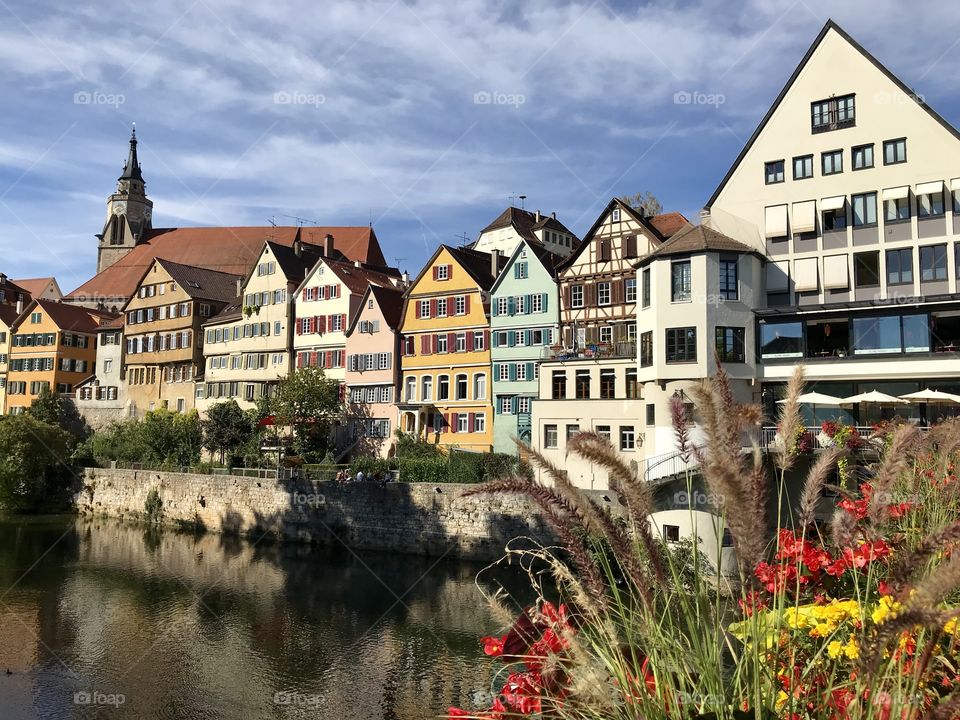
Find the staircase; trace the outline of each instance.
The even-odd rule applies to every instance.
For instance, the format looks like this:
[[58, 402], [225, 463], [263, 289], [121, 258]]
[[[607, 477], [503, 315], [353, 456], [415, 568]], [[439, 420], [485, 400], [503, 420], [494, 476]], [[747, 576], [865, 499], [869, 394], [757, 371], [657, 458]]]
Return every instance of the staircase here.
[[643, 478], [644, 482], [663, 482], [672, 480], [689, 472], [696, 473], [699, 467], [697, 460], [692, 452], [671, 451], [671, 452], [653, 456], [645, 459], [644, 464]]

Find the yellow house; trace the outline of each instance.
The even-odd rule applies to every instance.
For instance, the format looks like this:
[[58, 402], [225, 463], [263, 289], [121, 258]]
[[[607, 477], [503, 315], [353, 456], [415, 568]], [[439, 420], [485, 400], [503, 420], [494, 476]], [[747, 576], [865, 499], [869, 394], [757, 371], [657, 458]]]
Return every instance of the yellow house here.
[[490, 451], [493, 443], [488, 294], [503, 264], [503, 256], [497, 251], [489, 253], [441, 245], [413, 283], [405, 296], [400, 332], [402, 336], [402, 385], [398, 406], [399, 428], [433, 443], [476, 451]]

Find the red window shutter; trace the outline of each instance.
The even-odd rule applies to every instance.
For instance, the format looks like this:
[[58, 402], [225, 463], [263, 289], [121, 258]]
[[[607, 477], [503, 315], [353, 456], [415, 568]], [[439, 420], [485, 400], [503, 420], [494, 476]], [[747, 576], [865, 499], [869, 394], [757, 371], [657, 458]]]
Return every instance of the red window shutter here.
[[466, 295], [465, 298], [465, 314], [469, 315], [470, 311], [470, 302], [471, 298], [470, 295]]
[[564, 287], [564, 304], [567, 309], [571, 308], [571, 286], [568, 285]]
[[300, 319], [295, 320], [296, 332], [297, 336], [302, 334], [302, 320]]
[[326, 351], [325, 356], [325, 368], [334, 368], [333, 361], [333, 351]]
[[452, 316], [456, 314], [456, 296], [451, 296], [447, 298], [447, 315]]
[[438, 350], [438, 337], [437, 335], [433, 335], [431, 336], [432, 344], [432, 352], [437, 354]]
[[484, 350], [489, 352], [490, 348], [490, 330], [483, 330], [484, 344]]
[[305, 288], [302, 293], [302, 298], [304, 301], [308, 300], [308, 293], [309, 289]]
[[303, 366], [303, 358], [302, 353], [298, 353], [297, 356], [297, 367], [300, 368]]
[[475, 430], [475, 413], [468, 413], [468, 432], [473, 433]]
[[346, 388], [345, 384], [341, 383], [338, 387], [338, 396], [340, 403], [344, 402], [346, 395]]
[[322, 334], [326, 332], [326, 316], [317, 316], [318, 326], [318, 332]]
[[434, 413], [427, 413], [426, 423], [426, 427], [427, 433], [434, 433]]
[[436, 281], [438, 279], [439, 271], [439, 267], [435, 265], [432, 269], [432, 279]]
[[346, 333], [347, 325], [347, 315], [345, 314], [341, 314], [340, 317], [341, 330]]
[[433, 318], [437, 317], [437, 301], [434, 297], [434, 299], [430, 299], [430, 317]]
[[453, 278], [453, 265], [448, 263], [447, 268], [447, 279], [450, 280]]
[[423, 335], [421, 338], [421, 354], [426, 355], [431, 353], [431, 336], [427, 335]]
[[305, 354], [305, 364], [309, 366], [316, 366], [316, 352], [310, 352]]
[[400, 337], [400, 352], [401, 356], [407, 356], [407, 337]]
[[447, 421], [450, 433], [456, 433], [456, 413], [449, 413]]
[[448, 352], [456, 352], [456, 333], [447, 333], [447, 340]]

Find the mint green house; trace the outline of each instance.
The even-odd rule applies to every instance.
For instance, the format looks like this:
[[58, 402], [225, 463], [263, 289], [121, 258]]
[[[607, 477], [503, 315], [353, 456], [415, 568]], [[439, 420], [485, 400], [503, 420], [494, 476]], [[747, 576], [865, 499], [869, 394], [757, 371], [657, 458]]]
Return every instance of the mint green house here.
[[532, 404], [538, 396], [539, 363], [551, 355], [550, 346], [559, 342], [559, 293], [555, 278], [555, 264], [563, 260], [538, 244], [523, 239], [517, 246], [491, 290], [491, 339], [492, 389], [494, 405], [494, 448], [495, 452], [518, 453], [513, 437], [529, 442], [531, 437]]

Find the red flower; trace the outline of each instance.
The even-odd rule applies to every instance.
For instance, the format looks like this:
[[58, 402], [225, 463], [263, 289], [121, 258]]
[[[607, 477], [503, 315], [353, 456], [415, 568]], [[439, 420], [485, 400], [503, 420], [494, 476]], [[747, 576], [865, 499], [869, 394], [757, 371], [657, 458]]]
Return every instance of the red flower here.
[[447, 716], [448, 720], [455, 718], [471, 717], [471, 713], [461, 709], [452, 706], [448, 708], [448, 714]]
[[489, 636], [481, 639], [484, 646], [484, 653], [489, 656], [497, 657], [502, 655], [504, 650], [504, 644], [508, 636], [507, 634], [502, 637]]

